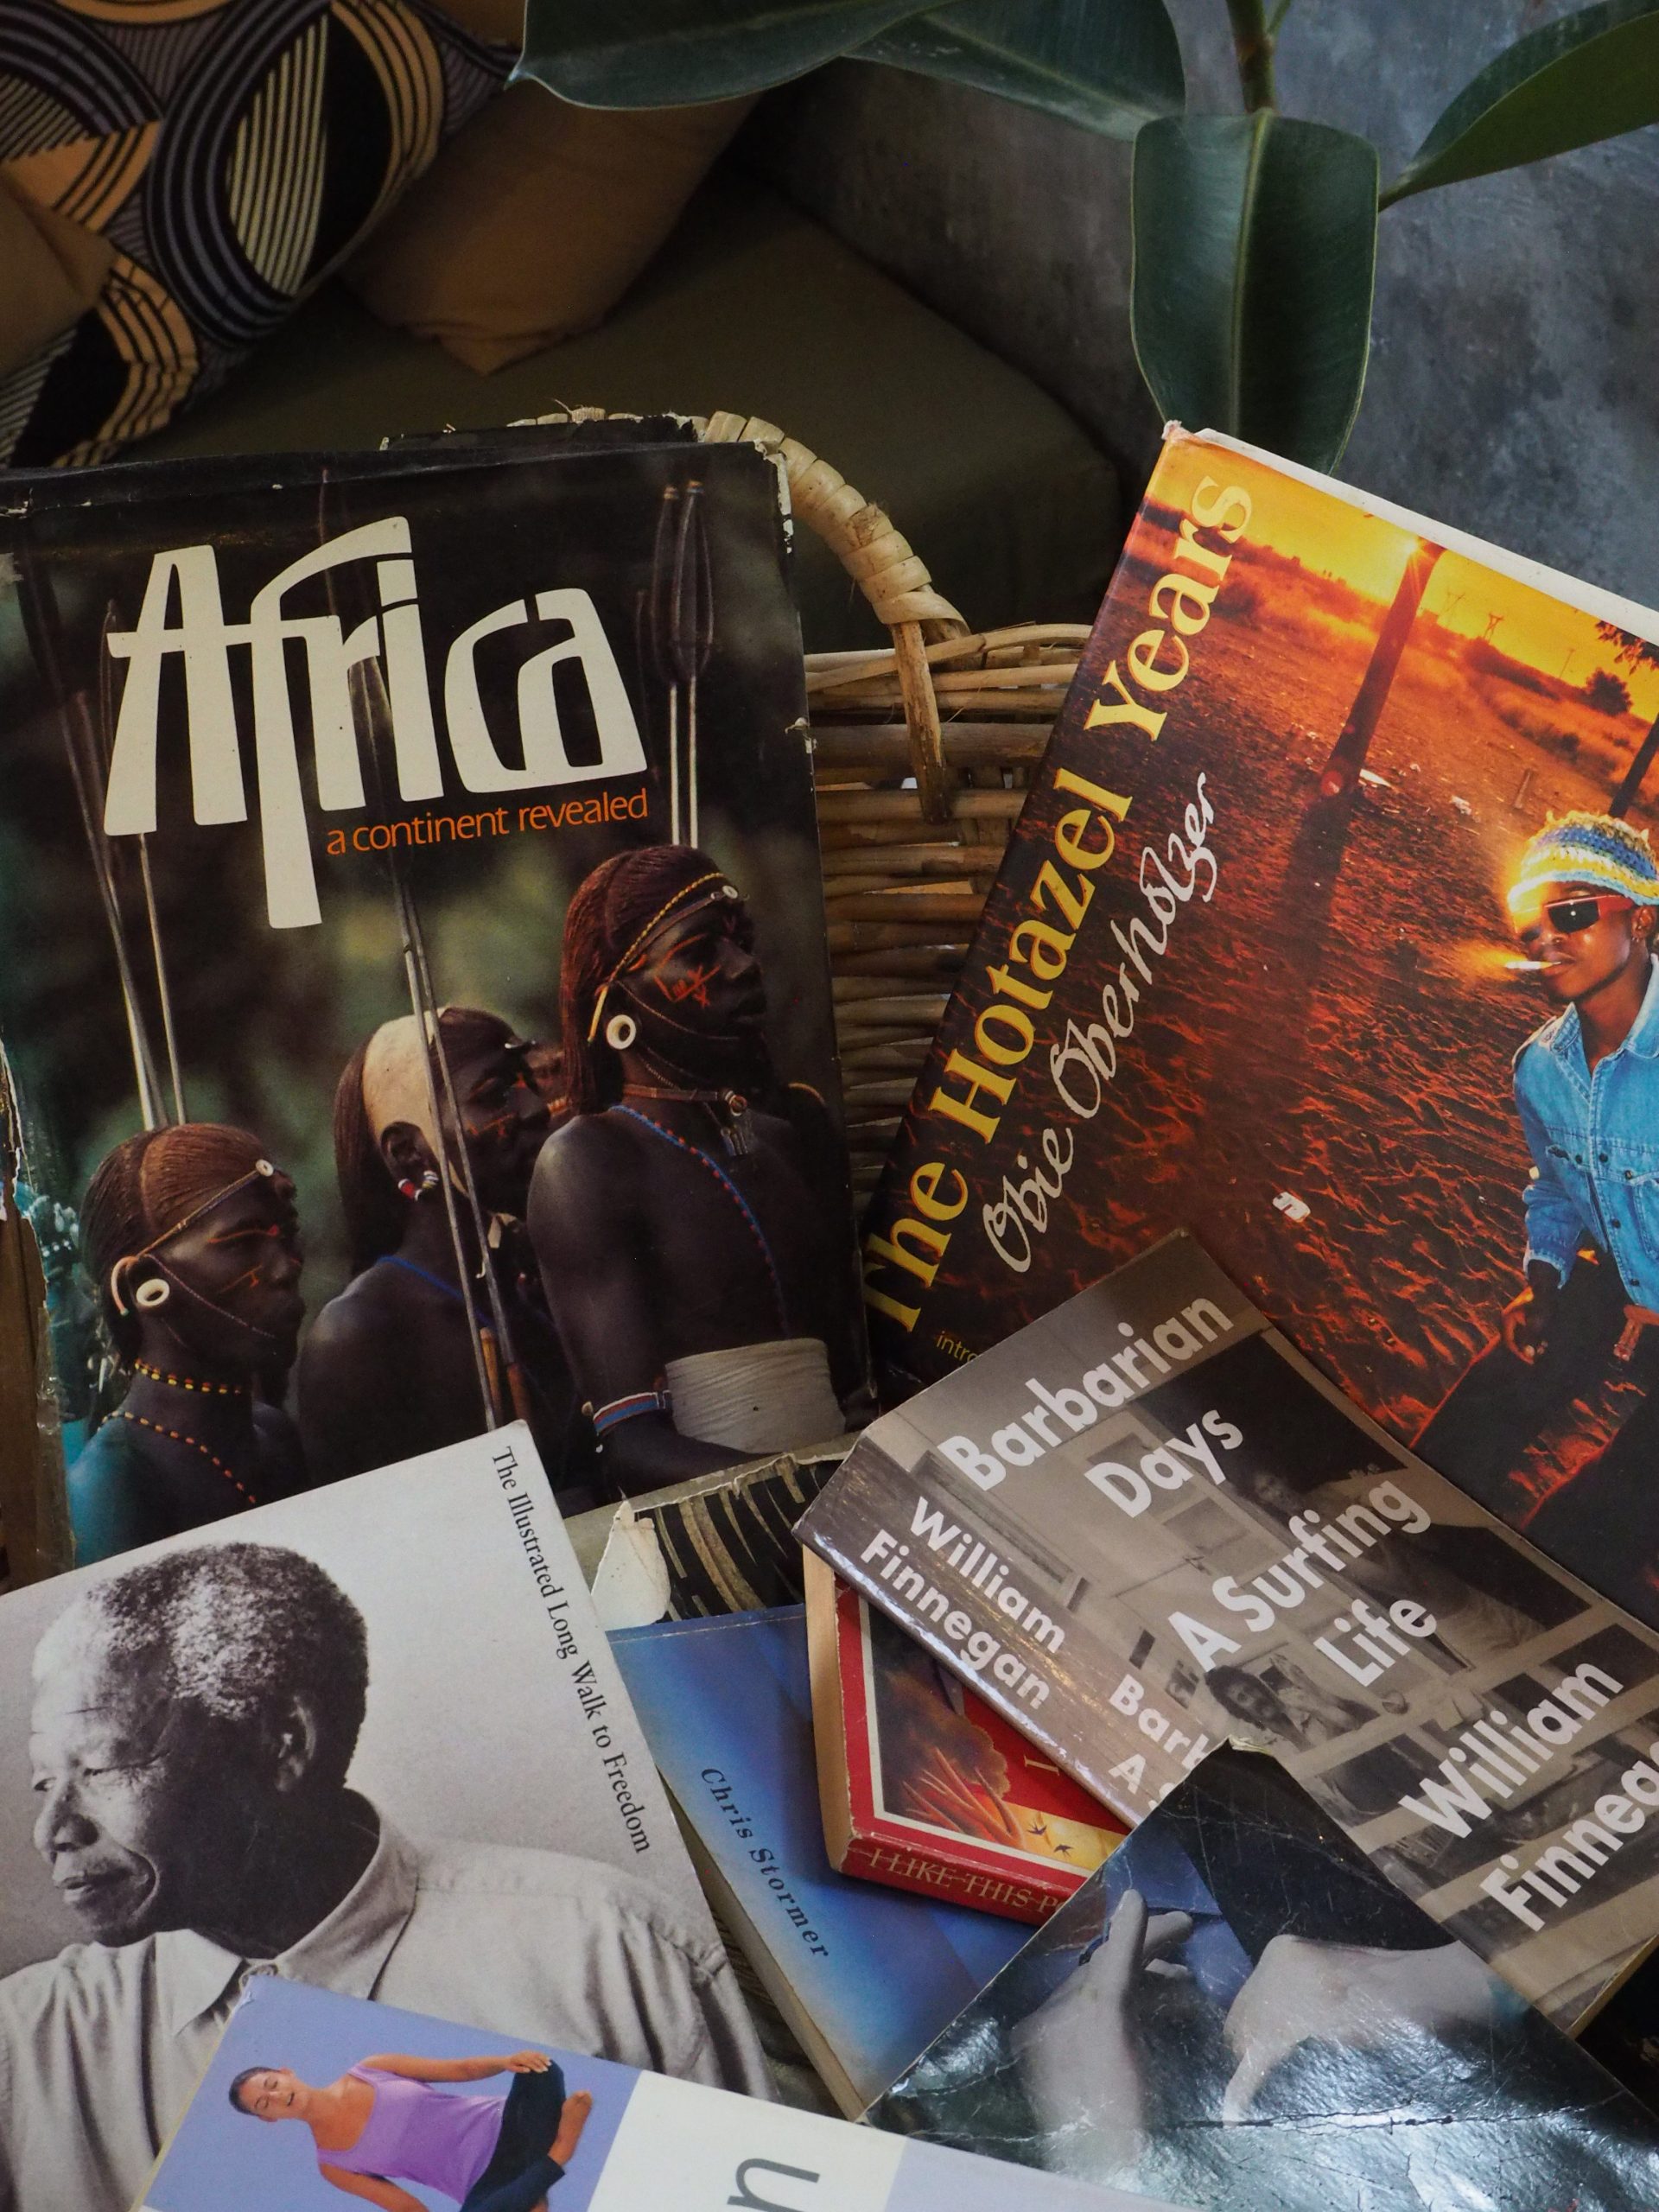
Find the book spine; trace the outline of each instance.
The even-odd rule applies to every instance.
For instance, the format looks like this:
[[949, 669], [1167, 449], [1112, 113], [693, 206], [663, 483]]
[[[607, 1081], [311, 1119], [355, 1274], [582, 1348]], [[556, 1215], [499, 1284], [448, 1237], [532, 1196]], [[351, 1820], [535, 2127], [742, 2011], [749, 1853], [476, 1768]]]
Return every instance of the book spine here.
[[[1091, 1119], [1116, 1071], [1118, 1041], [1132, 1033], [1135, 1003], [1154, 976], [1132, 927], [1109, 938], [1101, 915], [1135, 875], [1136, 850], [1117, 851], [1152, 747], [1179, 705], [1178, 692], [1252, 508], [1243, 488], [1205, 475], [1183, 505], [1170, 503], [1175, 458], [1192, 442], [1178, 433], [1167, 442], [1001, 862], [970, 950], [867, 1215], [862, 1247], [865, 1301], [877, 1364], [896, 1387], [937, 1379], [989, 1340], [961, 1311], [960, 1287], [993, 1278], [1001, 1296], [982, 1306], [1008, 1328], [1048, 1304], [1075, 1201], [1066, 1181], [1076, 1153], [1077, 1126]], [[1185, 852], [1194, 870], [1215, 866], [1202, 843], [1208, 820], [1200, 777]], [[1151, 903], [1184, 905], [1194, 890], [1192, 882], [1155, 886]], [[1166, 940], [1143, 921], [1140, 933], [1159, 952]], [[1044, 1240], [1052, 1217], [1062, 1232]]]
[[67, 1427], [72, 1419], [86, 1415], [94, 1360], [84, 1361], [79, 1376], [64, 1371], [54, 1356], [53, 1307], [66, 1312], [85, 1308], [72, 1290], [79, 1247], [73, 1236], [41, 1239], [27, 1209], [22, 1170], [30, 1141], [45, 1151], [51, 1132], [25, 1122], [3, 1047], [0, 1046], [0, 1169], [13, 1169], [10, 1180], [0, 1172], [0, 1434], [9, 1440], [0, 1458], [0, 1574], [9, 1587], [67, 1572], [74, 1565], [68, 1520], [62, 1509], [63, 1461], [73, 1459], [85, 1430]]
[[840, 1872], [943, 1901], [955, 1903], [1033, 1925], [1048, 1918], [1080, 1885], [1077, 1878], [1058, 1872], [1051, 1883], [1039, 1875], [1021, 1879], [995, 1871], [976, 1869], [870, 1836], [852, 1835], [837, 1866]]

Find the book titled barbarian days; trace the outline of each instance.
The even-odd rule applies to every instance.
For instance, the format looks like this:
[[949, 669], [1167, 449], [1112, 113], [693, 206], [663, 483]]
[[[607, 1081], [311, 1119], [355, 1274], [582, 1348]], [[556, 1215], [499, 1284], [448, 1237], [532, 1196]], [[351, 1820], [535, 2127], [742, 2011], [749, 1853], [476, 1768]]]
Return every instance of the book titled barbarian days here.
[[808, 1552], [805, 1580], [815, 1734], [824, 1834], [831, 1863], [842, 1872], [1033, 1923], [1043, 1920], [1077, 1888], [1122, 1838], [1123, 1825], [931, 1655]]
[[1174, 1236], [874, 1424], [801, 1523], [802, 1540], [1126, 1821], [1137, 1821], [1224, 1738], [1271, 1745], [1313, 1798], [1424, 1910], [1565, 2027], [1583, 2021], [1653, 1942], [1659, 1914], [1659, 1637], [1553, 1565], [1385, 1434], [1296, 1352], [1190, 1236]]
[[1218, 435], [1171, 431], [868, 1216], [863, 1252], [873, 1341], [893, 1389], [929, 1382], [1177, 1227], [1190, 1227], [1278, 1326], [1388, 1431], [1620, 1605], [1659, 1625], [1659, 1485], [1652, 1482], [1659, 1344], [1659, 999], [1652, 949], [1659, 871], [1647, 839], [1659, 798], [1659, 615]]
[[[590, 2056], [281, 1981], [259, 1981], [237, 2008], [195, 2095], [133, 2212], [325, 2212], [365, 2172], [385, 2177], [372, 2202], [403, 2201], [446, 2212], [461, 2203], [522, 2208], [545, 2202], [558, 2212], [1007, 2212], [1012, 2177], [1006, 2164], [793, 2108], [690, 2085]], [[1040, 2212], [1173, 2212], [1173, 2207], [1058, 2177], [1019, 2175], [1019, 2202]]]
[[1023, 1932], [1007, 1920], [938, 1897], [906, 1895], [839, 1874], [827, 1859], [817, 1800], [804, 1614], [799, 1607], [655, 1624], [613, 1634], [610, 1644], [718, 1913], [847, 2115], [858, 2115], [1019, 1948]]

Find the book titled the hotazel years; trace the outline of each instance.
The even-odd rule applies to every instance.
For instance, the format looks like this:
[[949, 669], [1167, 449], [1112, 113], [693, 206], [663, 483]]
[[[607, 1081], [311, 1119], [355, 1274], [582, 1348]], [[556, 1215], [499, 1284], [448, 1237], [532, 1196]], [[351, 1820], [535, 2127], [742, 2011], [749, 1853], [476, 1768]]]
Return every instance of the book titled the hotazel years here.
[[1659, 1351], [1659, 978], [1652, 952], [1659, 870], [1645, 836], [1659, 789], [1659, 615], [1217, 436], [1171, 432], [867, 1221], [866, 1293], [877, 1357], [895, 1392], [931, 1381], [1177, 1227], [1189, 1226], [1296, 1345], [1397, 1438], [1627, 1609], [1659, 1626], [1659, 1487], [1652, 1480]]
[[803, 1539], [1109, 1806], [1137, 1821], [1220, 1740], [1241, 1738], [1271, 1747], [1322, 1807], [1424, 1910], [1566, 2027], [1581, 2022], [1653, 1941], [1659, 1908], [1659, 1637], [1575, 1581], [1388, 1437], [1305, 1362], [1189, 1236], [1174, 1236], [931, 1388], [867, 1431], [800, 1526]]

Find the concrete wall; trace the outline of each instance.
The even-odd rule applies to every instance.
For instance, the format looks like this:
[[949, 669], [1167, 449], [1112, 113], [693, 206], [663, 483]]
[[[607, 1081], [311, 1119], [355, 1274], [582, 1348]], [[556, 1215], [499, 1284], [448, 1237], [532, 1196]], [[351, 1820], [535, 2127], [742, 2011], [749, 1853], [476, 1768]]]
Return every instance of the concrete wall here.
[[[1659, 604], [1659, 129], [1542, 165], [1424, 194], [1382, 215], [1374, 346], [1366, 399], [1341, 473], [1378, 493], [1646, 602]], [[1127, 315], [1128, 149], [994, 99], [887, 70], [845, 63], [769, 100], [751, 125], [747, 155], [837, 231], [1061, 398], [1138, 480], [1154, 446], [1158, 424], [1133, 362]], [[1280, 43], [1280, 100], [1285, 110], [1364, 132], [1380, 145], [1385, 179], [1409, 156], [1450, 96], [1510, 38], [1566, 11], [1565, 0], [1296, 0]], [[1198, 107], [1236, 109], [1223, 0], [1172, 0]]]

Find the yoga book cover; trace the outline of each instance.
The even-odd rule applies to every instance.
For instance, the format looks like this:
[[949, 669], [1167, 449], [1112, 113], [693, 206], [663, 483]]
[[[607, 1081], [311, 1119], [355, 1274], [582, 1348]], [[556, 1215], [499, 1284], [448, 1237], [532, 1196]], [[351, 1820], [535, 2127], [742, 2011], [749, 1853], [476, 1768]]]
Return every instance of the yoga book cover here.
[[[48, 1274], [71, 1522], [80, 1563], [523, 1417], [566, 1512], [702, 1478], [734, 1464], [837, 1439], [860, 1416], [867, 1381], [782, 475], [754, 446], [586, 439], [536, 426], [379, 454], [244, 459], [9, 480], [1, 504], [0, 1029], [20, 1097], [16, 1161]], [[64, 1563], [47, 1515], [18, 1579]]]
[[868, 1220], [863, 1253], [873, 1339], [894, 1392], [932, 1381], [1177, 1227], [1191, 1227], [1274, 1323], [1376, 1421], [1578, 1574], [1657, 1626], [1659, 1261], [1659, 867], [1648, 838], [1659, 795], [1659, 616], [1213, 434], [1171, 431]]
[[1402, 2212], [1647, 2212], [1659, 2195], [1659, 2120], [1386, 1881], [1272, 1758], [1224, 1750], [1207, 1757], [874, 2108], [876, 2125], [1077, 2180], [1145, 2190], [1216, 2212], [1331, 2212], [1331, 2208], [1388, 2207]]
[[519, 1424], [0, 1597], [0, 2201], [10, 2212], [120, 2212], [136, 2196], [245, 1989], [269, 1978], [369, 1997], [765, 2098], [771, 2089], [761, 2052], [613, 1657], [598, 1627], [527, 1427]]
[[408, 2212], [1006, 2212], [1016, 2182], [1020, 2203], [1051, 2212], [1177, 2212], [1173, 2206], [1058, 2177], [1010, 2173], [1005, 2164], [824, 2116], [695, 2087], [576, 2053], [338, 1994], [264, 1981], [239, 2004], [184, 2118], [132, 2212], [327, 2212], [343, 2191]]
[[817, 1769], [824, 1840], [833, 1865], [842, 1872], [1030, 1923], [1042, 1921], [1074, 1892], [1122, 1839], [1124, 1826], [982, 1698], [812, 1553], [805, 1552], [805, 1590]]
[[1389, 1439], [1292, 1348], [1191, 1236], [1175, 1235], [869, 1427], [800, 1525], [801, 1540], [1127, 1822], [1139, 1821], [1222, 1740], [1263, 1744], [1409, 1897], [1565, 2028], [1580, 2024], [1650, 1945], [1659, 1915], [1659, 1637], [1567, 1574]]

